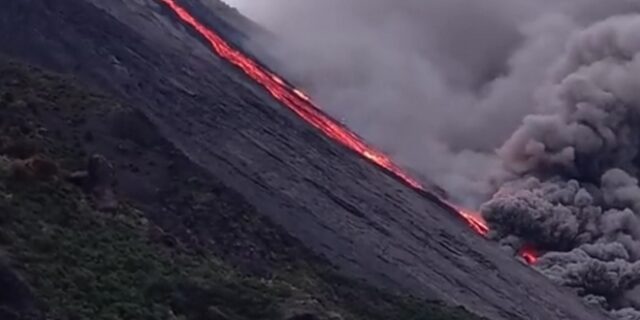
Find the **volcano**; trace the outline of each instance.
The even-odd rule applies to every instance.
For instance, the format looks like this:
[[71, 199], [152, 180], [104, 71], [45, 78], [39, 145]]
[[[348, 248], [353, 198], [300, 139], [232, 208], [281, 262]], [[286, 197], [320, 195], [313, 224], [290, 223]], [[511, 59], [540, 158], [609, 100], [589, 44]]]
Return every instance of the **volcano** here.
[[[397, 167], [375, 165], [377, 154], [357, 154], [301, 119], [260, 83], [211, 50], [209, 41], [160, 0], [127, 1], [68, 0], [13, 0], [0, 3], [0, 36], [3, 54], [76, 76], [88, 83], [103, 88], [134, 105], [158, 127], [164, 136], [189, 159], [247, 198], [258, 211], [314, 252], [325, 257], [344, 274], [389, 290], [409, 292], [422, 298], [435, 299], [462, 306], [489, 319], [605, 319], [603, 315], [584, 305], [571, 294], [553, 285], [533, 269], [515, 260], [491, 242], [486, 241], [450, 211], [458, 211], [432, 195], [415, 191], [418, 183], [394, 172]], [[256, 26], [218, 1], [181, 0], [174, 2], [192, 13], [199, 22], [242, 50], [242, 40]], [[295, 99], [307, 101], [305, 94], [297, 93]], [[477, 231], [484, 232], [481, 226], [476, 225]]]

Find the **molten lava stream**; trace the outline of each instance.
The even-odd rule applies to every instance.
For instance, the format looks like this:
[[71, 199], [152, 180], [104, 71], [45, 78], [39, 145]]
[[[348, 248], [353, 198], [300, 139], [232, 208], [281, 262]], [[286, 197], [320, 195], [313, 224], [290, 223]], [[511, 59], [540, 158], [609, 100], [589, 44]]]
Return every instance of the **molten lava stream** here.
[[[234, 48], [220, 36], [200, 22], [175, 0], [159, 0], [171, 9], [183, 22], [191, 27], [201, 35], [208, 42], [215, 53], [244, 72], [248, 76], [267, 90], [275, 99], [333, 140], [338, 142], [347, 148], [359, 154], [419, 191], [428, 192], [418, 181], [407, 174], [385, 154], [369, 146], [354, 133], [327, 115], [318, 108], [305, 93], [286, 84], [284, 80], [263, 67], [258, 63]], [[479, 215], [451, 204], [438, 197], [444, 203], [460, 215], [470, 226], [476, 232], [484, 236], [489, 232], [489, 228]]]

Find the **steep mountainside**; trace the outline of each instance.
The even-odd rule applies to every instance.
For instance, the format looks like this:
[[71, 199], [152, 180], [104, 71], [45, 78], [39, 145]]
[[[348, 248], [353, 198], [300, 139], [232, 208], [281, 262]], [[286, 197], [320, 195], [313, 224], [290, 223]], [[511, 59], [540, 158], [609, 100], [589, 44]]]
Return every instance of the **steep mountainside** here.
[[[390, 177], [371, 164], [325, 138], [278, 104], [246, 77], [211, 53], [198, 36], [178, 22], [170, 11], [156, 0], [13, 0], [0, 3], [0, 39], [3, 53], [62, 72], [70, 73], [91, 84], [117, 96], [145, 116], [172, 145], [182, 161], [196, 163], [222, 187], [240, 195], [255, 212], [246, 219], [266, 219], [339, 268], [342, 274], [365, 279], [370, 283], [387, 289], [408, 291], [423, 298], [433, 298], [460, 305], [492, 319], [604, 319], [602, 315], [584, 306], [573, 296], [550, 284], [545, 278], [501, 252], [495, 245], [485, 241], [439, 206]], [[143, 212], [146, 216], [176, 237], [188, 239], [195, 233], [207, 239], [223, 231], [236, 235], [233, 228], [249, 228], [250, 224], [238, 223], [229, 226], [206, 220], [220, 217], [206, 209], [187, 214], [181, 209], [178, 189], [158, 188], [164, 178], [153, 179], [124, 176], [121, 184], [128, 194], [145, 200], [140, 206], [173, 199], [177, 202]], [[233, 11], [210, 0], [207, 5], [197, 0], [182, 0], [182, 4], [197, 12], [198, 17], [230, 39], [240, 42], [244, 31], [235, 29], [243, 22], [234, 23]], [[252, 264], [253, 254], [262, 255], [260, 250], [242, 246], [242, 241], [231, 241], [242, 249], [230, 250], [233, 263], [259, 273], [263, 263]], [[117, 120], [136, 130], [132, 136], [144, 137], [149, 126]], [[269, 236], [265, 235], [254, 242], [269, 244]], [[280, 241], [270, 247], [284, 250]], [[304, 251], [284, 256], [305, 256]], [[189, 175], [199, 177], [205, 173], [198, 172]]]
[[168, 143], [142, 114], [105, 96], [78, 86], [73, 80], [0, 59], [0, 289], [0, 319], [252, 319], [479, 319], [462, 310], [445, 307], [438, 303], [387, 294], [338, 275], [328, 264], [310, 254], [296, 241], [256, 213], [256, 209], [239, 194], [227, 188], [217, 179], [193, 164]]

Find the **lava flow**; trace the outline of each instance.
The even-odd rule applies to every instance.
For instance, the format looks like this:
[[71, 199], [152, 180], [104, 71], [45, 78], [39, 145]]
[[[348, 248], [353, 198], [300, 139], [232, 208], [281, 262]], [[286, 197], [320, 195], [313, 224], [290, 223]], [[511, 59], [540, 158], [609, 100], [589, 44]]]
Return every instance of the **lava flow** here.
[[[281, 78], [265, 68], [232, 46], [215, 32], [200, 22], [175, 0], [159, 0], [172, 10], [183, 22], [191, 27], [201, 35], [206, 40], [217, 55], [242, 70], [245, 74], [264, 87], [275, 99], [333, 140], [338, 142], [347, 148], [359, 154], [392, 174], [413, 188], [423, 192], [429, 192], [417, 180], [413, 178], [397, 165], [385, 154], [371, 147], [355, 134], [316, 107], [308, 96], [300, 90], [290, 86]], [[454, 205], [439, 197], [438, 198], [461, 216], [470, 226], [473, 230], [485, 237], [490, 230], [484, 220], [477, 214]], [[522, 255], [528, 263], [535, 261], [535, 256], [527, 251], [528, 258]]]

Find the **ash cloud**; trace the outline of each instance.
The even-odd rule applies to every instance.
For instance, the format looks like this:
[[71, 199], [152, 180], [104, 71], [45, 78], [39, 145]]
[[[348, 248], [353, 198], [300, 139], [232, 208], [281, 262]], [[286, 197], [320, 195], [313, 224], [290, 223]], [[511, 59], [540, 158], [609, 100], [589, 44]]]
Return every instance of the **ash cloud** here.
[[[500, 174], [500, 162], [493, 152], [518, 125], [523, 116], [529, 113], [532, 100], [531, 90], [544, 76], [543, 64], [561, 51], [562, 37], [570, 28], [558, 19], [542, 26], [533, 24], [534, 13], [544, 9], [526, 0], [487, 0], [483, 3], [472, 0], [409, 0], [399, 1], [377, 0], [357, 0], [297, 1], [271, 0], [271, 10], [262, 8], [259, 18], [282, 40], [281, 45], [274, 45], [271, 38], [258, 47], [269, 50], [268, 55], [275, 58], [275, 68], [282, 71], [312, 94], [318, 104], [404, 165], [417, 171], [469, 204], [477, 205], [492, 192], [490, 174]], [[502, 125], [496, 126], [494, 120], [499, 118]]]
[[618, 319], [640, 320], [640, 190], [638, 186], [640, 134], [640, 15], [632, 12], [601, 19], [576, 31], [569, 37], [564, 53], [555, 59], [545, 83], [539, 87], [536, 113], [525, 116], [521, 125], [497, 151], [506, 169], [513, 174], [512, 180], [503, 184], [490, 200], [481, 207], [482, 214], [494, 229], [493, 237], [508, 246], [531, 245], [546, 252], [535, 267], [555, 282], [573, 289], [588, 302], [608, 310]]
[[258, 19], [282, 40], [274, 45], [273, 38], [253, 40], [272, 60], [272, 64], [311, 93], [317, 103], [400, 162], [446, 190], [457, 201], [479, 208], [493, 230], [492, 237], [513, 252], [532, 246], [544, 253], [535, 267], [554, 282], [571, 288], [587, 302], [607, 310], [617, 319], [640, 320], [640, 169], [640, 0], [324, 0], [273, 0], [259, 8]]

